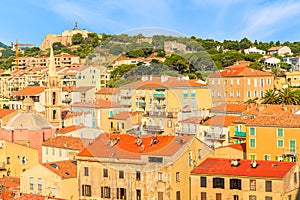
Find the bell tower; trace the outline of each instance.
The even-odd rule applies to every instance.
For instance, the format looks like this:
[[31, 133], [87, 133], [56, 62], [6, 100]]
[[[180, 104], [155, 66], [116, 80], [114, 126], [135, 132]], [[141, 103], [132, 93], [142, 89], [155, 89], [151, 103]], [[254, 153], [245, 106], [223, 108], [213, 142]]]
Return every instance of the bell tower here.
[[56, 72], [56, 68], [54, 55], [52, 46], [51, 44], [50, 53], [50, 62], [48, 74], [46, 81], [45, 94], [45, 116], [54, 127], [61, 128], [62, 126], [62, 115], [61, 117], [62, 109], [62, 102], [61, 98], [62, 92], [62, 87], [61, 87], [59, 78]]

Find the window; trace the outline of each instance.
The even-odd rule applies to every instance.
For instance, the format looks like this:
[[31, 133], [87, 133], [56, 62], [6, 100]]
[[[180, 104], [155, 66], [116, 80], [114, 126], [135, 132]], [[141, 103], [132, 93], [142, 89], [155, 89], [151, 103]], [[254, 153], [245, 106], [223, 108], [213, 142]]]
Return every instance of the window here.
[[124, 178], [124, 172], [125, 171], [121, 170], [119, 172], [119, 178], [122, 179]]
[[180, 200], [181, 199], [180, 196], [180, 191], [176, 191], [176, 200]]
[[216, 200], [222, 200], [222, 194], [220, 193], [216, 193]]
[[56, 149], [52, 148], [52, 155], [55, 155], [55, 150]]
[[265, 181], [265, 191], [268, 192], [272, 192], [272, 181]]
[[258, 96], [258, 92], [256, 91], [254, 91], [254, 97], [257, 97]]
[[256, 200], [256, 196], [254, 195], [249, 195], [249, 200]]
[[158, 181], [162, 181], [163, 179], [163, 173], [162, 172], [158, 172]]
[[187, 97], [188, 95], [188, 91], [186, 90], [182, 91], [184, 92], [184, 97]]
[[101, 198], [110, 198], [110, 196], [111, 192], [110, 187], [104, 186], [106, 187], [101, 187]]
[[172, 121], [170, 120], [168, 120], [167, 123], [168, 128], [171, 128], [172, 126]]
[[206, 192], [201, 192], [200, 196], [202, 197], [199, 199], [203, 200], [207, 200], [207, 197]]
[[48, 147], [46, 147], [46, 153], [48, 156]]
[[277, 147], [279, 148], [283, 148], [284, 146], [284, 140], [282, 139], [278, 139], [277, 142]]
[[163, 200], [163, 192], [158, 192], [158, 200]]
[[250, 148], [256, 148], [256, 139], [254, 138], [250, 138]]
[[201, 159], [201, 149], [198, 149], [198, 159]]
[[254, 82], [254, 87], [257, 87], [257, 79], [255, 77]]
[[42, 190], [42, 179], [40, 178], [38, 178], [38, 190], [42, 191], [40, 190]]
[[237, 195], [233, 195], [233, 199], [235, 200], [239, 200], [239, 196]]
[[233, 79], [230, 79], [230, 85], [233, 85]]
[[176, 182], [180, 182], [180, 172], [176, 172]]
[[234, 97], [234, 91], [230, 91], [230, 97]]
[[263, 98], [264, 96], [264, 91], [260, 91], [260, 97]]
[[240, 91], [237, 91], [236, 95], [239, 99], [240, 95]]
[[184, 98], [183, 100], [183, 104], [186, 105], [188, 104], [187, 99], [188, 98]]
[[268, 85], [271, 84], [271, 78], [270, 80], [268, 77], [267, 82]]
[[213, 178], [213, 188], [219, 188], [224, 189], [224, 178]]
[[212, 92], [212, 97], [216, 96], [215, 95], [215, 92], [213, 90]]
[[290, 152], [295, 153], [296, 151], [296, 140], [292, 140], [288, 141], [290, 142], [289, 146], [290, 148]]
[[59, 149], [59, 155], [61, 158], [62, 154], [62, 149]]
[[214, 79], [212, 79], [211, 84], [214, 85]]
[[108, 169], [104, 168], [103, 171], [103, 177], [108, 177]]
[[141, 172], [140, 171], [136, 171], [136, 180], [141, 180]]
[[195, 90], [191, 90], [191, 96], [194, 97], [196, 96]]
[[122, 129], [126, 128], [125, 127], [125, 124], [123, 122], [122, 124]]
[[238, 86], [239, 84], [240, 86], [240, 81], [238, 77], [236, 81]]
[[297, 183], [297, 172], [294, 172], [293, 178], [294, 176], [294, 182]]
[[89, 168], [88, 167], [84, 167], [84, 176], [89, 176]]
[[268, 154], [264, 154], [264, 160], [271, 160], [271, 156]]
[[227, 85], [227, 80], [225, 79], [224, 81], [224, 85]]
[[33, 190], [34, 188], [34, 178], [32, 177], [30, 177], [30, 189]]
[[241, 179], [230, 179], [230, 189], [234, 189], [241, 190]]
[[250, 180], [250, 191], [256, 191], [256, 180]]
[[82, 196], [91, 196], [91, 185], [82, 185]]
[[224, 92], [224, 97], [227, 97], [227, 91]]
[[219, 78], [218, 80], [218, 85], [222, 84], [221, 83], [221, 80]]
[[251, 97], [251, 91], [248, 91], [247, 93], [247, 97]]
[[200, 187], [207, 187], [207, 178], [202, 176], [200, 178]]
[[126, 189], [124, 188], [117, 188], [117, 199], [127, 200], [126, 199]]
[[10, 164], [10, 157], [7, 157], [7, 164]]
[[266, 195], [265, 200], [272, 200], [272, 197], [268, 196], [267, 197]]
[[142, 198], [141, 192], [140, 188], [139, 190], [138, 188], [136, 191], [136, 200], [141, 200], [142, 199], [141, 196]]
[[52, 188], [51, 191], [52, 195], [55, 196], [56, 196], [56, 188]]
[[254, 127], [250, 127], [250, 136], [255, 136], [256, 134], [256, 129]]
[[264, 79], [260, 79], [260, 87], [264, 87]]
[[284, 129], [282, 128], [277, 128], [277, 137], [283, 137], [284, 135]]
[[278, 155], [277, 157], [276, 155], [276, 160], [282, 162], [283, 160], [284, 159], [282, 155]]

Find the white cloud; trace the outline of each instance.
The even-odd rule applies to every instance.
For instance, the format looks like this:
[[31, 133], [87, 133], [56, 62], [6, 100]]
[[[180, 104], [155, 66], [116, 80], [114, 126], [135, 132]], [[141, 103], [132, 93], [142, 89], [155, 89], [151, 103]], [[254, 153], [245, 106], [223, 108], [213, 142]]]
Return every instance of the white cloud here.
[[253, 8], [244, 15], [243, 19], [240, 23], [244, 23], [244, 27], [242, 31], [237, 34], [238, 37], [246, 36], [251, 38], [260, 39], [264, 39], [276, 32], [284, 29], [292, 25], [294, 18], [300, 14], [300, 2], [290, 1], [277, 1], [272, 4], [264, 4], [263, 6], [259, 5]]

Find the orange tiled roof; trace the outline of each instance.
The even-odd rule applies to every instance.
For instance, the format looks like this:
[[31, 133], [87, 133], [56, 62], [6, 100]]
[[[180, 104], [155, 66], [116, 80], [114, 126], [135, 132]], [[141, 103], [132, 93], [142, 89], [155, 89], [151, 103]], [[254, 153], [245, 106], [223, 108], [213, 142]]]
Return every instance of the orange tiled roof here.
[[98, 99], [94, 102], [77, 102], [73, 103], [72, 107], [78, 107], [95, 108], [99, 109], [104, 108], [118, 108], [122, 106], [117, 102], [115, 102], [107, 100], [102, 99]]
[[217, 147], [216, 149], [227, 148], [231, 148], [236, 149], [240, 151], [246, 152], [246, 143], [242, 143], [240, 144], [231, 144], [224, 146]]
[[44, 87], [38, 86], [29, 86], [25, 87], [25, 88], [14, 93], [13, 95], [20, 96], [28, 96], [26, 95], [30, 96], [37, 95], [43, 92], [44, 92]]
[[[183, 137], [175, 136], [142, 136], [142, 145], [137, 145], [136, 142], [138, 138], [138, 135], [120, 134], [110, 134], [112, 135], [106, 134], [101, 134], [98, 138], [94, 140], [92, 144], [79, 153], [78, 156], [89, 157], [107, 158], [132, 159], [140, 159], [142, 155], [167, 156], [171, 156], [175, 154], [180, 149], [184, 147], [188, 143], [192, 140], [193, 136], [181, 136]], [[111, 141], [118, 139], [116, 138], [120, 139], [118, 143], [112, 146], [108, 145]], [[159, 141], [157, 144], [150, 144], [155, 138]]]
[[116, 94], [120, 93], [120, 88], [102, 88], [95, 93], [97, 94]]
[[16, 112], [16, 110], [5, 109], [1, 109], [0, 107], [0, 119], [1, 119], [6, 116], [14, 112]]
[[222, 71], [214, 73], [208, 75], [208, 78], [228, 77], [243, 77], [247, 76], [251, 77], [262, 76], [274, 76], [272, 73], [268, 72], [266, 72], [254, 69], [248, 68], [245, 63], [240, 64], [242, 65], [236, 64], [232, 66], [226, 67]]
[[66, 136], [58, 136], [54, 138], [44, 142], [43, 145], [44, 146], [60, 148], [76, 150], [81, 150], [85, 148], [89, 143], [93, 141], [93, 139], [80, 138], [76, 137]]
[[43, 163], [42, 165], [53, 172], [59, 176], [64, 179], [77, 177], [77, 165], [76, 161], [68, 160], [64, 160], [66, 161], [61, 161], [53, 162]]
[[236, 121], [232, 122], [235, 124], [239, 124], [240, 123], [245, 124], [248, 126], [269, 127], [283, 127], [296, 128], [300, 128], [300, 115], [256, 115], [258, 116], [248, 117], [249, 118], [244, 117], [236, 120]]
[[63, 200], [65, 199], [50, 197], [48, 197], [36, 194], [23, 194], [19, 197], [14, 197], [8, 200], [16, 200], [14, 199], [21, 200], [44, 200], [46, 199], [51, 200]]
[[204, 161], [193, 170], [190, 172], [193, 174], [202, 174], [231, 176], [256, 177], [280, 178], [282, 178], [297, 164], [294, 162], [289, 162], [267, 161], [256, 161], [258, 167], [254, 168], [251, 168], [251, 160], [240, 160], [238, 167], [232, 167], [231, 164], [232, 160], [223, 158], [208, 158]]
[[84, 126], [70, 125], [72, 126], [66, 126], [68, 127], [61, 128], [56, 131], [57, 134], [64, 134], [72, 132], [76, 130], [78, 130], [84, 128]]
[[111, 117], [109, 117], [109, 119], [124, 120], [131, 118], [131, 117], [140, 114], [137, 112], [131, 112], [125, 111], [120, 113], [119, 113]]
[[89, 91], [90, 90], [95, 88], [95, 86], [83, 86], [79, 87], [74, 88], [74, 90], [72, 91], [76, 92], [80, 92], [80, 93]]
[[242, 104], [231, 104], [227, 103], [229, 104], [221, 104], [217, 106], [213, 107], [209, 109], [210, 111], [219, 112], [233, 113], [246, 111], [248, 105]]
[[275, 51], [280, 49], [284, 47], [282, 46], [276, 46], [275, 47], [271, 47], [271, 48], [267, 50], [269, 51]]
[[5, 177], [1, 177], [0, 180], [0, 185], [3, 185], [6, 189], [19, 190], [20, 188], [20, 178], [7, 176], [3, 176]]
[[221, 115], [218, 115], [214, 116], [203, 123], [203, 125], [205, 125], [210, 126], [208, 125], [217, 126], [225, 126], [223, 127], [229, 126], [232, 122], [236, 120], [238, 118], [235, 116]]
[[180, 121], [180, 123], [186, 123], [199, 124], [203, 123], [204, 119], [203, 117], [193, 117]]
[[246, 111], [243, 112], [244, 115], [252, 115], [265, 114], [276, 115], [289, 114], [293, 114], [299, 110], [300, 110], [300, 106], [294, 105], [280, 105], [264, 104], [260, 104], [258, 105], [250, 105], [248, 106]]
[[197, 80], [178, 80], [178, 78], [170, 77], [169, 76], [165, 82], [161, 82], [161, 77], [152, 77], [152, 80], [143, 81], [139, 81], [122, 86], [121, 88], [165, 88], [184, 87], [203, 87], [207, 85], [199, 83], [198, 84]]

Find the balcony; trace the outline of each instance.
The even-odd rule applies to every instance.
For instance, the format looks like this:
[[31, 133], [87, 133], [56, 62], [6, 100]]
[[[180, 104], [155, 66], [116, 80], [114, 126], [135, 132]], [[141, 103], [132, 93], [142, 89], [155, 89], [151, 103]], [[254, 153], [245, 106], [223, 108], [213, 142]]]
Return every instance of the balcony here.
[[156, 93], [152, 95], [154, 96], [152, 97], [157, 98], [165, 98], [165, 94], [161, 93]]
[[124, 98], [131, 98], [131, 93], [121, 93], [121, 95], [120, 96]]
[[216, 140], [225, 141], [226, 139], [225, 134], [208, 134], [204, 137], [208, 140]]
[[129, 101], [121, 101], [120, 104], [125, 107], [130, 107], [131, 106], [131, 102]]
[[164, 103], [154, 103], [154, 106], [157, 107], [166, 107], [166, 104]]
[[138, 93], [137, 92], [136, 97], [145, 97], [147, 95], [144, 93]]
[[146, 106], [146, 102], [136, 102], [136, 105], [140, 107], [145, 107]]
[[164, 127], [162, 126], [157, 126], [147, 125], [143, 127], [143, 130], [154, 133], [160, 133], [164, 131]]
[[66, 98], [62, 100], [62, 103], [64, 103], [68, 104], [72, 102], [72, 99], [70, 98]]
[[234, 136], [237, 137], [246, 137], [246, 132], [236, 131], [235, 132]]

